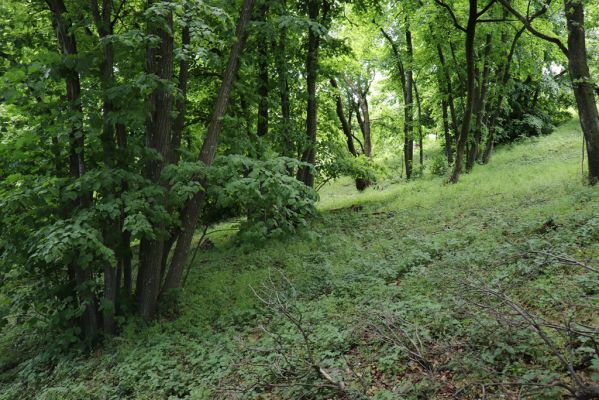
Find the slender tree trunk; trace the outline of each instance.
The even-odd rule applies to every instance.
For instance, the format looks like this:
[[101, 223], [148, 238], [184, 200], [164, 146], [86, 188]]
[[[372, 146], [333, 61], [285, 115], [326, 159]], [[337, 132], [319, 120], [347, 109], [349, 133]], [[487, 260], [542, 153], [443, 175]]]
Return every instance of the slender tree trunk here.
[[363, 141], [362, 151], [365, 156], [370, 157], [372, 152], [371, 131], [371, 124], [370, 120], [368, 103], [365, 95], [361, 94], [358, 94], [358, 102], [355, 106], [356, 115], [358, 122], [362, 135], [364, 142]]
[[444, 98], [442, 101], [442, 113], [444, 133], [445, 143], [445, 150], [448, 164], [453, 164], [452, 140], [451, 134], [449, 129], [448, 114], [448, 106], [447, 102]]
[[[268, 102], [269, 86], [269, 67], [268, 63], [269, 59], [268, 54], [268, 47], [262, 44], [258, 48], [258, 93], [259, 97], [257, 127], [257, 135], [260, 137], [264, 136], [268, 133], [269, 125], [269, 106]], [[260, 19], [265, 22], [268, 9], [268, 3], [264, 2], [260, 9]], [[261, 38], [262, 43], [266, 43], [266, 37]]]
[[466, 32], [465, 46], [467, 70], [467, 101], [463, 118], [460, 134], [457, 141], [456, 159], [449, 183], [457, 183], [463, 167], [464, 152], [470, 131], [471, 120], [474, 106], [475, 92], [476, 83], [475, 78], [474, 44], [476, 31], [477, 13], [477, 0], [469, 0], [469, 17]]
[[[83, 126], [83, 112], [81, 102], [81, 87], [79, 73], [74, 69], [69, 68], [65, 73], [66, 91], [70, 114], [67, 119], [71, 122], [69, 129], [69, 172], [72, 179], [77, 180], [85, 173], [84, 154], [84, 148], [85, 136]], [[73, 262], [69, 267], [70, 282], [75, 280], [80, 302], [84, 307], [80, 322], [84, 338], [91, 341], [95, 340], [98, 334], [97, 305], [97, 300], [90, 286], [92, 279], [92, 273], [90, 269]], [[53, 16], [54, 25], [62, 54], [68, 57], [75, 57], [78, 53], [75, 35], [71, 30], [72, 26], [67, 17], [67, 10], [63, 0], [45, 0]], [[90, 207], [90, 198], [84, 194], [73, 200], [72, 209]]]
[[[411, 119], [412, 89], [412, 85], [411, 72], [408, 80], [408, 73], [404, 67], [400, 52], [397, 46], [389, 34], [381, 27], [379, 28], [383, 35], [390, 44], [396, 59], [400, 77], [400, 81], [402, 89], [402, 93], [404, 101], [404, 163], [401, 165], [404, 165], [406, 169], [406, 176], [409, 180], [411, 176], [411, 168], [413, 152], [413, 141], [410, 140], [411, 136]], [[411, 34], [410, 36], [410, 44], [411, 42]]]
[[[307, 146], [302, 155], [302, 161], [314, 165], [316, 156], [317, 115], [317, 108], [316, 87], [318, 63], [318, 56], [320, 44], [320, 37], [318, 31], [309, 27], [306, 64], [307, 84], [307, 91], [308, 99], [307, 104], [306, 133], [308, 142]], [[314, 177], [309, 167], [299, 169], [297, 178], [307, 186], [314, 187]], [[308, 0], [308, 16], [310, 20], [316, 21], [320, 13], [319, 0]], [[325, 0], [324, 5], [328, 4]]]
[[484, 64], [483, 71], [479, 87], [479, 95], [477, 96], [478, 104], [476, 107], [476, 122], [474, 134], [474, 139], [469, 150], [466, 165], [466, 171], [470, 172], [473, 168], [478, 156], [480, 144], [482, 140], [482, 135], [483, 123], [485, 116], [487, 98], [489, 82], [490, 68], [490, 60], [489, 60], [492, 47], [492, 34], [486, 34], [486, 41], [484, 55]]
[[[345, 115], [343, 107], [343, 103], [336, 80], [331, 77], [330, 82], [336, 93], [336, 113], [341, 123], [343, 132], [346, 137], [346, 142], [350, 153], [355, 157], [359, 156], [354, 144], [354, 137], [351, 130], [351, 125]], [[366, 102], [366, 118], [363, 120], [360, 115], [359, 105], [354, 105], [359, 125], [366, 142], [368, 137], [368, 145], [361, 145], [362, 151], [368, 158], [370, 155], [370, 142], [370, 121]], [[355, 181], [356, 190], [363, 191], [370, 185], [370, 181], [361, 177], [357, 177]], [[365, 149], [369, 149], [367, 154]]]
[[[121, 235], [119, 251], [117, 253], [120, 267], [122, 271], [123, 281], [123, 286], [121, 294], [121, 298], [127, 300], [128, 304], [132, 293], [132, 268], [131, 233], [123, 229], [126, 217], [124, 205], [122, 206], [120, 214], [119, 229]], [[122, 124], [118, 123], [116, 126], [117, 143], [119, 151], [119, 163], [121, 168], [125, 168], [127, 161], [127, 155], [128, 141], [126, 127]], [[122, 183], [121, 192], [126, 192], [129, 188], [129, 184], [125, 179]], [[119, 279], [120, 275], [117, 275], [117, 280]]]
[[[456, 138], [459, 136], [459, 131], [457, 119], [457, 115], [455, 109], [455, 104], [453, 94], [453, 87], [451, 79], [444, 55], [441, 45], [437, 45], [437, 50], [442, 69], [446, 84], [444, 88], [446, 92], [447, 98], [447, 105], [448, 103], [451, 118], [451, 122], [453, 133]], [[450, 163], [454, 161], [452, 160]]]
[[335, 89], [336, 93], [336, 112], [341, 124], [343, 133], [346, 137], [346, 141], [349, 152], [355, 157], [359, 156], [355, 148], [355, 147], [351, 130], [351, 126], [345, 115], [341, 95], [339, 92], [338, 84], [334, 78], [330, 79], [331, 86]]
[[489, 130], [482, 158], [482, 163], [487, 164], [490, 160], [494, 145], [494, 136], [496, 128], [497, 119], [501, 111], [501, 106], [507, 90], [506, 87], [510, 79], [510, 72], [512, 60], [516, 50], [518, 41], [526, 28], [524, 27], [518, 30], [513, 39], [505, 62], [503, 66], [500, 85], [498, 89], [499, 94], [495, 103], [489, 124]]
[[568, 54], [569, 68], [574, 94], [578, 108], [581, 127], [585, 138], [588, 158], [588, 182], [592, 185], [596, 184], [599, 179], [599, 117], [591, 78], [587, 61], [587, 55], [585, 39], [584, 16], [584, 6], [583, 1], [565, 0], [564, 4], [568, 30]]
[[[146, 146], [160, 155], [161, 159], [151, 159], [146, 161], [145, 170], [145, 177], [156, 185], [161, 184], [161, 173], [168, 160], [170, 152], [169, 145], [171, 140], [173, 120], [171, 116], [173, 109], [173, 96], [169, 89], [161, 86], [153, 91], [148, 101], [150, 112], [146, 125]], [[142, 238], [140, 242], [140, 262], [137, 280], [136, 295], [138, 312], [143, 317], [148, 319], [153, 317], [157, 309], [158, 296], [160, 289], [160, 276], [165, 245], [166, 234], [164, 221], [159, 221], [153, 225], [156, 238]], [[146, 68], [147, 72], [165, 80], [173, 80], [173, 59], [174, 43], [172, 34], [173, 20], [172, 11], [168, 11], [164, 21], [151, 23], [150, 32], [160, 38], [160, 42], [149, 47], [147, 51]], [[166, 207], [166, 197], [162, 194], [156, 201]]]
[[[175, 103], [175, 107], [177, 114], [173, 124], [172, 134], [170, 146], [170, 163], [175, 164], [179, 162], [180, 156], [180, 151], [182, 136], [185, 124], [187, 105], [187, 91], [189, 71], [189, 62], [186, 54], [184, 54], [179, 62], [178, 87], [179, 95]], [[190, 29], [187, 23], [182, 29], [181, 35], [182, 41], [181, 41], [183, 52], [187, 51], [190, 44]]]
[[413, 75], [412, 66], [413, 56], [412, 35], [406, 18], [406, 29], [405, 33], [407, 56], [408, 57], [407, 66], [405, 69], [406, 76], [405, 81], [406, 87], [404, 100], [405, 104], [404, 109], [404, 158], [406, 174], [406, 178], [410, 179], [412, 175], [413, 165], [413, 149], [414, 145], [413, 134]]
[[[230, 95], [237, 73], [240, 58], [245, 41], [245, 32], [251, 16], [254, 0], [244, 0], [236, 28], [236, 41], [232, 46], [227, 64], [208, 128], [199, 156], [199, 160], [208, 166], [213, 163], [216, 152], [222, 124], [222, 120], [228, 106]], [[177, 241], [170, 266], [165, 281], [163, 292], [180, 287], [182, 276], [197, 223], [198, 217], [205, 201], [205, 191], [203, 190], [193, 196], [186, 204], [181, 213], [182, 223], [182, 229]], [[201, 184], [206, 189], [207, 182], [202, 179]]]
[[372, 149], [371, 128], [371, 124], [369, 112], [369, 107], [367, 99], [367, 90], [362, 89], [353, 82], [347, 79], [347, 83], [350, 90], [357, 99], [357, 103], [354, 103], [354, 106], [358, 123], [362, 133], [364, 142], [363, 145], [363, 152], [366, 157], [371, 157]]
[[416, 97], [416, 101], [418, 114], [417, 124], [418, 122], [419, 144], [419, 158], [421, 170], [423, 167], [424, 156], [423, 153], [423, 141], [422, 120], [421, 115], [422, 111], [420, 98], [419, 93], [417, 87], [416, 81], [414, 81], [414, 92]]
[[[459, 104], [463, 115], [465, 112], [465, 107], [464, 94], [466, 90], [467, 83], [463, 76], [462, 63], [458, 62], [456, 55], [453, 41], [449, 41], [449, 45], [452, 58], [457, 77], [456, 93], [459, 99]], [[458, 134], [459, 137], [459, 131]]]
[[293, 140], [291, 136], [290, 98], [289, 93], [288, 71], [286, 46], [287, 36], [287, 28], [283, 27], [281, 30], [276, 52], [276, 67], [278, 78], [278, 83], [280, 95], [281, 109], [281, 116], [283, 143], [283, 154], [288, 157], [292, 157], [293, 153]]
[[[116, 149], [114, 113], [118, 112], [112, 100], [107, 94], [114, 85], [114, 53], [112, 43], [105, 39], [113, 34], [111, 21], [112, 13], [112, 2], [104, 2], [101, 11], [96, 0], [90, 0], [90, 6], [95, 23], [103, 48], [103, 57], [100, 68], [100, 78], [103, 94], [103, 129], [101, 137], [104, 153], [104, 167], [111, 169], [119, 165], [119, 158], [115, 157]], [[105, 264], [103, 271], [104, 282], [103, 295], [104, 306], [102, 311], [103, 317], [103, 329], [105, 333], [114, 334], [116, 330], [115, 319], [115, 314], [118, 307], [117, 299], [119, 284], [119, 277], [117, 273], [119, 262], [117, 260], [117, 265]], [[117, 217], [106, 222], [103, 228], [103, 235], [105, 243], [118, 255], [120, 255], [121, 239], [122, 241], [120, 218]], [[119, 196], [120, 194], [115, 191], [112, 195]]]

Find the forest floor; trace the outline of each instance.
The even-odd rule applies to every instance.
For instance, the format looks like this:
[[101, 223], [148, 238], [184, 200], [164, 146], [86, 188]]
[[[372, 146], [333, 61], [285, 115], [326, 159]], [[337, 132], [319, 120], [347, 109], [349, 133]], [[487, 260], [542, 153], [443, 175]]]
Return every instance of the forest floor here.
[[[584, 329], [598, 326], [599, 279], [596, 271], [599, 255], [599, 190], [582, 185], [581, 136], [577, 121], [570, 121], [546, 137], [528, 139], [499, 148], [488, 166], [477, 166], [456, 185], [445, 185], [443, 178], [429, 175], [408, 183], [383, 183], [359, 195], [350, 180], [341, 180], [321, 190], [320, 214], [309, 231], [295, 237], [261, 244], [237, 244], [231, 231], [221, 230], [210, 235], [214, 248], [201, 250], [181, 297], [179, 312], [163, 309], [161, 319], [148, 326], [136, 321], [125, 324], [121, 334], [90, 355], [49, 359], [42, 348], [17, 348], [23, 341], [20, 330], [1, 334], [0, 365], [10, 358], [23, 358], [17, 367], [0, 373], [0, 399], [325, 399], [348, 398], [395, 399], [473, 399], [562, 398], [572, 378], [557, 355], [571, 361], [577, 377], [584, 381], [599, 380], [599, 359], [590, 357], [597, 334]], [[535, 323], [550, 340], [545, 340], [534, 328]]]

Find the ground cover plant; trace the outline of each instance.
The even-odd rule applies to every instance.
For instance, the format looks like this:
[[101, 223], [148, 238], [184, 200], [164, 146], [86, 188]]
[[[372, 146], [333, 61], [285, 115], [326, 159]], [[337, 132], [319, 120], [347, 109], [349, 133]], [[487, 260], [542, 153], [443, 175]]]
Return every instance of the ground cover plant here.
[[588, 0], [137, 0], [0, 0], [0, 399], [521, 399], [599, 399], [598, 242], [599, 117], [596, 104], [599, 6]]

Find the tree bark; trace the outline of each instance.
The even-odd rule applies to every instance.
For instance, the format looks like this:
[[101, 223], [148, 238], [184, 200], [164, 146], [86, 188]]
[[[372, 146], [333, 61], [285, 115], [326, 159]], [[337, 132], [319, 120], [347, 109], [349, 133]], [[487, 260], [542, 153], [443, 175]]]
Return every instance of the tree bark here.
[[586, 143], [588, 164], [588, 182], [592, 185], [596, 184], [599, 179], [599, 115], [594, 96], [594, 90], [591, 80], [587, 60], [584, 21], [584, 5], [582, 1], [564, 0], [564, 8], [568, 31], [568, 46], [564, 45], [559, 38], [545, 34], [535, 29], [531, 24], [532, 20], [541, 13], [545, 12], [545, 6], [531, 18], [526, 18], [512, 7], [509, 0], [499, 0], [499, 2], [519, 20], [530, 33], [557, 46], [568, 58], [568, 66], [573, 87], [574, 95], [579, 113], [581, 126]]
[[[73, 68], [68, 68], [65, 78], [67, 99], [69, 103], [69, 110], [71, 114], [67, 119], [71, 122], [69, 129], [69, 173], [72, 179], [76, 180], [82, 177], [85, 172], [84, 155], [84, 148], [85, 136], [83, 125], [81, 98], [81, 86], [79, 73]], [[90, 341], [94, 341], [98, 335], [97, 304], [96, 296], [89, 287], [92, 277], [92, 273], [90, 269], [73, 262], [69, 267], [70, 280], [75, 280], [80, 303], [85, 306], [80, 320], [83, 336]], [[74, 34], [71, 30], [72, 26], [71, 22], [66, 16], [67, 10], [63, 0], [45, 0], [52, 14], [54, 25], [62, 54], [66, 56], [77, 56], [78, 52], [76, 39]], [[72, 209], [89, 207], [90, 199], [86, 194], [81, 194], [73, 201]]]
[[[161, 185], [161, 173], [168, 160], [170, 153], [169, 145], [171, 140], [173, 121], [171, 114], [173, 110], [173, 96], [169, 89], [160, 84], [151, 94], [148, 101], [150, 115], [146, 123], [146, 146], [156, 152], [161, 158], [147, 160], [145, 164], [145, 177], [154, 184]], [[166, 234], [164, 221], [157, 221], [153, 227], [155, 238], [142, 238], [140, 242], [140, 262], [137, 280], [136, 294], [138, 313], [147, 320], [153, 317], [157, 309], [158, 296], [161, 282], [160, 275], [165, 245]], [[163, 22], [150, 23], [149, 32], [161, 39], [158, 44], [152, 45], [147, 49], [146, 64], [146, 70], [148, 74], [152, 74], [163, 80], [173, 80], [173, 60], [174, 42], [172, 34], [173, 20], [172, 11], [168, 11]], [[156, 201], [166, 207], [166, 195], [161, 195]]]
[[[442, 47], [439, 43], [437, 47], [438, 56], [439, 58], [445, 80], [445, 85], [444, 89], [447, 96], [447, 100], [446, 101], [449, 107], [450, 112], [452, 129], [455, 137], [457, 138], [459, 135], [459, 131], [457, 119], [457, 115], [455, 109], [455, 104], [453, 94], [453, 87], [450, 75], [446, 63]], [[453, 161], [453, 157], [451, 157], [450, 163], [454, 162]]]
[[494, 137], [498, 115], [501, 113], [501, 106], [506, 93], [506, 86], [510, 79], [510, 70], [513, 57], [514, 56], [518, 41], [525, 29], [524, 27], [517, 31], [512, 41], [509, 52], [507, 56], [506, 61], [503, 66], [498, 96], [489, 122], [489, 130], [482, 158], [482, 163], [487, 164], [490, 160], [494, 145]]
[[[287, 39], [287, 28], [282, 26], [276, 52], [276, 70], [278, 77], [278, 83], [280, 95], [281, 109], [281, 118], [283, 141], [283, 156], [292, 157], [293, 153], [293, 140], [291, 136], [291, 127], [290, 104], [289, 88], [286, 43]], [[283, 7], [285, 7], [285, 3], [283, 1]]]
[[441, 103], [442, 109], [442, 115], [444, 132], [445, 144], [445, 150], [448, 164], [453, 164], [452, 140], [451, 134], [449, 129], [448, 114], [448, 107], [447, 100], [443, 99]]
[[421, 115], [422, 111], [421, 102], [419, 94], [417, 87], [416, 81], [414, 79], [414, 91], [416, 98], [417, 109], [418, 113], [418, 117], [417, 121], [418, 125], [419, 141], [419, 159], [421, 170], [423, 167], [424, 158], [423, 147], [423, 141], [422, 120]]
[[406, 28], [405, 35], [406, 39], [407, 61], [408, 65], [405, 70], [406, 77], [405, 81], [404, 112], [404, 160], [405, 164], [406, 178], [410, 179], [412, 175], [413, 165], [413, 151], [414, 143], [412, 130], [413, 126], [413, 73], [412, 69], [413, 53], [412, 37], [407, 20], [406, 18]]
[[[186, 54], [184, 53], [179, 63], [178, 86], [179, 95], [175, 104], [177, 115], [174, 121], [170, 146], [170, 157], [169, 162], [175, 164], [179, 162], [180, 156], [180, 150], [183, 130], [185, 125], [187, 105], [187, 91], [189, 71], [189, 62]], [[182, 41], [181, 40], [182, 50], [185, 52], [188, 48], [190, 44], [190, 29], [187, 23], [182, 29], [181, 35]]]
[[569, 70], [579, 114], [581, 127], [586, 141], [588, 164], [588, 182], [592, 185], [596, 184], [599, 179], [599, 118], [594, 91], [587, 61], [587, 53], [585, 39], [584, 16], [584, 5], [582, 1], [574, 0], [565, 0], [564, 5], [568, 31], [568, 52]]
[[[316, 87], [318, 63], [318, 56], [320, 44], [320, 34], [313, 29], [309, 27], [308, 37], [306, 62], [307, 88], [308, 101], [307, 102], [306, 133], [308, 144], [302, 155], [302, 161], [312, 165], [315, 165], [316, 151], [317, 123], [317, 108]], [[307, 186], [314, 187], [314, 176], [309, 167], [303, 167], [298, 172], [297, 179], [303, 182]], [[308, 0], [308, 16], [311, 21], [316, 21], [320, 13], [319, 0]], [[329, 4], [326, 0], [323, 3], [324, 15], [326, 16]]]
[[471, 120], [473, 111], [476, 85], [475, 78], [474, 44], [476, 31], [477, 13], [477, 0], [469, 0], [469, 16], [466, 31], [465, 50], [466, 54], [467, 74], [467, 100], [459, 136], [457, 140], [456, 160], [448, 183], [457, 183], [462, 172], [464, 153], [470, 130]]
[[[269, 125], [269, 109], [268, 98], [269, 90], [268, 47], [262, 44], [258, 48], [258, 93], [259, 97], [257, 127], [257, 136], [260, 137], [264, 136], [268, 133]], [[260, 8], [260, 18], [263, 23], [266, 19], [266, 15], [268, 10], [268, 4], [265, 2]], [[261, 37], [261, 42], [266, 44], [266, 37]]]
[[489, 78], [490, 72], [490, 60], [489, 60], [492, 47], [492, 34], [490, 33], [486, 35], [486, 41], [484, 53], [484, 64], [483, 71], [479, 87], [479, 93], [477, 97], [476, 116], [476, 122], [473, 140], [468, 153], [466, 165], [466, 171], [470, 172], [473, 168], [478, 156], [480, 144], [482, 140], [482, 134], [483, 122], [485, 117]]
[[351, 130], [351, 126], [345, 115], [341, 95], [339, 92], [337, 81], [333, 78], [330, 79], [331, 86], [335, 89], [336, 93], [336, 112], [341, 124], [343, 133], [346, 137], [346, 141], [349, 152], [355, 157], [359, 156], [355, 148], [355, 147]]
[[[199, 156], [199, 160], [208, 166], [213, 163], [217, 148], [223, 117], [227, 109], [232, 88], [236, 77], [239, 64], [239, 60], [245, 41], [245, 32], [251, 16], [254, 0], [244, 0], [236, 28], [236, 40], [231, 49], [227, 64], [208, 128]], [[182, 276], [197, 223], [198, 217], [204, 203], [207, 181], [203, 178], [199, 180], [204, 189], [193, 196], [186, 204], [181, 213], [182, 229], [177, 241], [170, 266], [164, 284], [163, 293], [180, 287]]]

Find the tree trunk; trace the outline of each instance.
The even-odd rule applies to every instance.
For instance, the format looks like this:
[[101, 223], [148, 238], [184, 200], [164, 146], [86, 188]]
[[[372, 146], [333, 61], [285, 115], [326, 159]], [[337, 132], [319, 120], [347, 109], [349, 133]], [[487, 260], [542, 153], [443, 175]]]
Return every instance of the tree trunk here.
[[452, 140], [451, 134], [449, 129], [448, 116], [448, 110], [447, 112], [448, 107], [447, 102], [444, 98], [441, 105], [442, 107], [442, 115], [444, 132], [445, 144], [445, 150], [448, 164], [453, 164]]
[[385, 38], [390, 44], [395, 55], [400, 77], [400, 81], [402, 89], [402, 93], [404, 101], [404, 164], [401, 165], [406, 167], [406, 175], [409, 180], [411, 173], [411, 166], [412, 160], [407, 155], [413, 155], [413, 149], [408, 148], [414, 144], [407, 139], [411, 137], [411, 119], [410, 121], [411, 111], [412, 95], [411, 74], [409, 79], [401, 58], [401, 55], [397, 46], [391, 37], [381, 26], [380, 30]]
[[[447, 100], [446, 101], [449, 107], [450, 114], [451, 118], [451, 124], [453, 132], [454, 137], [458, 138], [459, 132], [456, 112], [455, 109], [455, 104], [453, 94], [453, 87], [451, 79], [446, 63], [443, 51], [441, 45], [437, 45], [437, 50], [439, 58], [446, 84], [444, 88], [447, 96]], [[454, 162], [453, 161], [453, 157], [451, 157], [450, 163]]]
[[466, 165], [466, 171], [470, 172], [473, 168], [478, 156], [481, 140], [482, 142], [482, 133], [483, 123], [485, 116], [490, 70], [490, 59], [489, 61], [492, 45], [492, 34], [486, 34], [486, 41], [484, 55], [484, 64], [482, 76], [479, 86], [479, 93], [477, 97], [476, 116], [476, 122], [474, 135], [474, 139], [469, 150]]
[[[318, 32], [310, 26], [308, 34], [307, 55], [306, 61], [307, 91], [308, 99], [307, 103], [306, 132], [308, 142], [307, 146], [302, 155], [302, 161], [306, 162], [312, 165], [315, 164], [316, 149], [317, 121], [317, 110], [316, 87], [318, 63], [318, 55], [320, 43], [320, 37]], [[309, 167], [303, 167], [298, 172], [297, 179], [303, 182], [307, 186], [314, 187], [314, 177]], [[308, 0], [308, 16], [310, 20], [315, 21], [318, 17], [320, 10], [318, 0]]]
[[330, 82], [332, 86], [336, 92], [336, 112], [339, 119], [341, 123], [343, 133], [346, 137], [346, 141], [348, 148], [349, 152], [356, 158], [358, 154], [355, 147], [351, 130], [351, 126], [345, 115], [341, 95], [339, 92], [338, 84], [334, 78], [330, 78]]
[[510, 70], [513, 57], [514, 56], [518, 41], [526, 28], [522, 27], [515, 35], [512, 41], [509, 52], [507, 56], [505, 64], [503, 66], [499, 91], [496, 102], [491, 115], [491, 119], [489, 123], [489, 130], [484, 152], [482, 158], [482, 163], [487, 164], [490, 160], [494, 145], [494, 135], [496, 127], [497, 118], [501, 112], [501, 106], [506, 93], [506, 86], [510, 79]]
[[[104, 153], [104, 167], [112, 169], [122, 163], [119, 157], [115, 157], [116, 148], [115, 143], [115, 126], [114, 115], [117, 111], [112, 99], [106, 95], [114, 85], [114, 53], [112, 43], [105, 39], [113, 33], [111, 21], [112, 15], [112, 2], [103, 2], [103, 9], [99, 9], [97, 0], [90, 0], [91, 10], [103, 49], [103, 57], [100, 67], [100, 79], [102, 87], [103, 105], [103, 129], [101, 137]], [[103, 329], [105, 333], [114, 334], [116, 330], [114, 317], [118, 306], [117, 299], [119, 284], [118, 266], [120, 262], [117, 259], [117, 265], [105, 264], [103, 271], [104, 282], [103, 295], [104, 306], [102, 310], [103, 320]], [[103, 231], [104, 242], [120, 257], [121, 243], [123, 236], [119, 233], [122, 231], [121, 218], [116, 218], [106, 221]], [[116, 190], [112, 195], [121, 196]]]
[[[264, 136], [268, 133], [269, 125], [269, 106], [268, 102], [269, 84], [268, 55], [268, 47], [263, 44], [267, 42], [265, 37], [260, 37], [261, 44], [258, 48], [258, 93], [259, 97], [257, 127], [257, 136], [260, 137]], [[260, 20], [265, 22], [268, 9], [268, 3], [264, 2], [260, 9]]]
[[351, 92], [358, 100], [354, 105], [356, 116], [364, 141], [362, 148], [363, 152], [366, 157], [371, 157], [372, 150], [371, 131], [371, 124], [369, 112], [369, 107], [367, 99], [367, 92], [355, 84], [351, 80], [347, 80], [347, 83]]
[[416, 101], [418, 114], [417, 124], [418, 122], [419, 144], [419, 159], [421, 170], [424, 166], [423, 165], [424, 158], [423, 151], [423, 136], [422, 125], [421, 112], [422, 114], [421, 102], [419, 94], [417, 87], [416, 81], [414, 81], [414, 92], [416, 97]]
[[[280, 95], [281, 107], [281, 118], [283, 142], [283, 155], [287, 157], [292, 157], [293, 153], [293, 140], [291, 136], [290, 98], [289, 93], [288, 71], [286, 50], [287, 32], [287, 28], [282, 26], [276, 52], [276, 67], [278, 78], [278, 83]], [[283, 8], [285, 5], [283, 2]]]
[[413, 125], [413, 75], [412, 66], [413, 56], [412, 35], [406, 20], [406, 30], [405, 34], [406, 40], [406, 48], [408, 57], [407, 66], [405, 70], [406, 75], [405, 82], [406, 87], [405, 91], [404, 102], [404, 158], [406, 174], [406, 178], [410, 179], [412, 175], [413, 163], [413, 148], [414, 144], [412, 131]]
[[581, 126], [586, 142], [588, 161], [588, 182], [592, 185], [596, 184], [599, 179], [599, 117], [591, 78], [587, 61], [587, 55], [585, 39], [584, 18], [584, 6], [583, 1], [565, 0], [564, 4], [568, 30], [568, 52], [569, 70], [579, 114]]
[[477, 14], [477, 0], [469, 0], [469, 17], [466, 32], [465, 46], [467, 70], [467, 100], [460, 132], [457, 142], [456, 159], [451, 176], [449, 180], [450, 183], [457, 183], [463, 167], [463, 161], [464, 153], [469, 134], [474, 104], [475, 90], [476, 83], [475, 77], [474, 43], [475, 39]]
[[[67, 119], [72, 122], [69, 128], [69, 172], [72, 179], [77, 180], [85, 173], [84, 154], [84, 147], [85, 137], [83, 125], [80, 76], [76, 70], [69, 68], [65, 74], [66, 91], [70, 115]], [[90, 341], [94, 341], [98, 335], [97, 303], [95, 295], [89, 286], [92, 279], [92, 273], [90, 269], [73, 262], [69, 267], [70, 282], [75, 280], [80, 303], [85, 306], [80, 320], [83, 336]], [[48, 6], [53, 15], [54, 25], [62, 54], [68, 57], [74, 57], [78, 55], [76, 39], [71, 30], [72, 26], [66, 15], [67, 11], [63, 0], [46, 0]], [[72, 209], [89, 207], [90, 199], [86, 194], [80, 194], [73, 202]]]
[[[171, 138], [173, 121], [171, 116], [173, 109], [173, 96], [168, 88], [161, 86], [153, 91], [148, 100], [150, 115], [146, 123], [146, 146], [160, 155], [161, 159], [150, 159], [145, 162], [145, 177], [154, 184], [162, 184], [160, 177], [163, 169], [168, 160], [170, 152], [169, 145]], [[153, 227], [155, 238], [142, 238], [140, 242], [140, 262], [137, 280], [136, 295], [138, 312], [142, 317], [149, 319], [153, 317], [157, 309], [157, 304], [160, 287], [160, 275], [165, 245], [165, 221], [160, 221], [155, 223]], [[160, 42], [147, 48], [146, 72], [155, 75], [164, 80], [173, 80], [173, 59], [174, 43], [172, 34], [173, 20], [172, 12], [168, 11], [164, 21], [150, 23], [150, 33], [160, 38]], [[162, 195], [156, 201], [166, 206], [166, 197]]]
[[[254, 0], [244, 0], [236, 28], [236, 41], [231, 48], [227, 64], [208, 128], [199, 156], [199, 160], [208, 166], [213, 163], [217, 148], [223, 118], [229, 103], [230, 94], [236, 77], [239, 64], [239, 60], [245, 41], [245, 31], [250, 19]], [[180, 287], [182, 276], [197, 223], [199, 213], [203, 206], [206, 191], [202, 190], [196, 194], [188, 201], [181, 213], [182, 223], [182, 229], [177, 241], [169, 270], [166, 277], [163, 292]], [[202, 179], [201, 184], [204, 189], [208, 186], [206, 181]]]
[[[185, 125], [187, 102], [187, 92], [189, 69], [189, 62], [186, 54], [184, 53], [179, 63], [178, 85], [179, 95], [175, 104], [177, 115], [174, 121], [172, 132], [171, 142], [169, 147], [170, 155], [170, 163], [175, 164], [179, 162], [180, 156], [180, 150], [183, 130]], [[181, 43], [183, 52], [187, 51], [190, 44], [190, 29], [187, 23], [182, 29], [181, 35], [182, 39]]]

